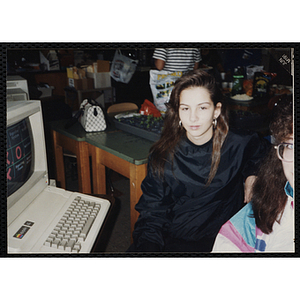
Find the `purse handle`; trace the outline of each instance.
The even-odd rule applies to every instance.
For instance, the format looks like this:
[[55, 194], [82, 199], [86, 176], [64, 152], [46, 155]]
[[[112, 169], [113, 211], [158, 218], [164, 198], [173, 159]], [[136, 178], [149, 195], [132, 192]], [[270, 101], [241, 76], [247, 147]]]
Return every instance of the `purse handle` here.
[[[111, 125], [111, 123], [108, 117], [107, 112], [100, 103], [96, 102], [94, 99], [88, 98], [86, 99], [90, 105], [95, 106], [101, 107], [99, 108], [102, 110], [107, 126]], [[80, 116], [80, 115], [77, 118], [77, 120]], [[80, 112], [83, 113], [83, 112], [84, 111]], [[95, 112], [94, 114], [96, 115]]]

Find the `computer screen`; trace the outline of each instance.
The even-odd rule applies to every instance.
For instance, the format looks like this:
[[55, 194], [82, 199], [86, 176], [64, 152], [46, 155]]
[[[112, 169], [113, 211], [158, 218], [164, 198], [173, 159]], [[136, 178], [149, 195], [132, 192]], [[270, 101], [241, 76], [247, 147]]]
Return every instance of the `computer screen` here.
[[8, 217], [8, 225], [16, 218], [21, 211], [27, 207], [48, 184], [48, 176], [44, 129], [42, 115], [41, 104], [39, 100], [29, 100], [25, 101], [7, 101], [7, 162], [7, 209], [9, 210]]
[[22, 186], [25, 182], [29, 179], [33, 172], [34, 160], [33, 150], [32, 143], [33, 145], [30, 123], [28, 118], [26, 118], [13, 125], [9, 126], [6, 131], [7, 135], [7, 152], [6, 156], [7, 174], [7, 196], [9, 196]]

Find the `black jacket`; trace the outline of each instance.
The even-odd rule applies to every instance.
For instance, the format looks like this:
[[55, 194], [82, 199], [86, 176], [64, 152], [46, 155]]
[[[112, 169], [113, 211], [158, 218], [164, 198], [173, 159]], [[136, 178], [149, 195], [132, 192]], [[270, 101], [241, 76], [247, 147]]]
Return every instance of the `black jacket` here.
[[193, 242], [206, 238], [211, 239], [215, 237], [221, 226], [243, 206], [244, 196], [243, 182], [249, 175], [254, 175], [258, 167], [259, 162], [265, 154], [268, 146], [267, 142], [259, 138], [257, 134], [240, 134], [229, 131], [221, 151], [221, 158], [217, 173], [209, 186], [205, 186], [211, 166], [212, 140], [200, 146], [195, 145], [185, 137], [179, 145], [175, 153], [173, 164], [166, 162], [163, 181], [152, 173], [150, 164], [148, 164], [148, 173], [141, 186], [143, 194], [135, 208], [140, 214], [135, 226], [133, 237], [136, 250], [141, 251], [164, 251], [165, 239], [169, 237], [188, 242]]

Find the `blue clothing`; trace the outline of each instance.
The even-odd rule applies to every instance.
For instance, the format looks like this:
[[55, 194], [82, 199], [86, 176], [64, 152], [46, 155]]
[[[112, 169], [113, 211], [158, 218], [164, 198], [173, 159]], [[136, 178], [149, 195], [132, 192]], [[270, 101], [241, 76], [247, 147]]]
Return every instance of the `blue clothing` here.
[[273, 231], [269, 234], [264, 234], [256, 225], [251, 202], [249, 203], [228, 221], [223, 225], [217, 237], [213, 248], [213, 252], [277, 252], [281, 251], [286, 252], [290, 252], [294, 250], [294, 217], [293, 194], [293, 189], [288, 181], [285, 186], [285, 190], [288, 200], [283, 213], [279, 222], [275, 222], [273, 226]]

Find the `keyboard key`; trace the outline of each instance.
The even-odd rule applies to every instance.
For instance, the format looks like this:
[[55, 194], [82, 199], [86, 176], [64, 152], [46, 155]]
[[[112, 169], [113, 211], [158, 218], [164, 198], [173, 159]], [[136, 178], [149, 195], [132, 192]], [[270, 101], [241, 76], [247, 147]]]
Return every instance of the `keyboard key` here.
[[67, 241], [66, 240], [62, 240], [59, 245], [58, 248], [58, 249], [65, 250], [65, 246], [67, 245]]
[[79, 236], [79, 234], [73, 234], [70, 239], [71, 240], [72, 239], [76, 241], [78, 240]]
[[74, 246], [74, 250], [80, 251], [81, 248], [81, 244], [80, 243], [76, 243]]
[[59, 244], [60, 244], [60, 240], [59, 239], [55, 239], [52, 243], [51, 246], [54, 248], [58, 248]]
[[75, 244], [75, 240], [69, 240], [69, 241], [66, 245], [65, 250], [68, 251], [72, 251], [73, 248]]
[[80, 237], [83, 237], [84, 239], [84, 241], [86, 237], [95, 219], [94, 217], [90, 217], [87, 221], [81, 232]]
[[45, 246], [51, 247], [52, 241], [53, 240], [48, 238], [44, 243]]
[[64, 236], [63, 234], [59, 233], [56, 238], [62, 240]]

